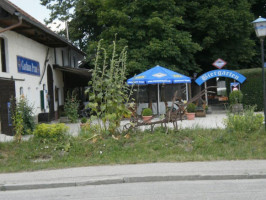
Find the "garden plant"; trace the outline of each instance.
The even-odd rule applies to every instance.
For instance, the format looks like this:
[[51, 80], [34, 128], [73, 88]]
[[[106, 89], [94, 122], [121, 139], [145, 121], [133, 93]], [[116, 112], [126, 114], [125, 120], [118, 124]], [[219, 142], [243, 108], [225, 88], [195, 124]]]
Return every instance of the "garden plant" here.
[[116, 44], [117, 43], [113, 42], [113, 50], [112, 56], [109, 62], [107, 56], [106, 52], [107, 50], [101, 47], [101, 40], [98, 45], [97, 56], [96, 54], [95, 65], [92, 74], [92, 79], [89, 83], [90, 88], [86, 91], [89, 96], [89, 102], [88, 106], [91, 110], [91, 117], [92, 121], [97, 120], [102, 132], [109, 134], [113, 134], [117, 132], [121, 121], [124, 115], [130, 115], [131, 113], [126, 106], [129, 100], [130, 95], [132, 90], [125, 84], [126, 76], [126, 71], [127, 67], [126, 63], [127, 55], [126, 47], [121, 51], [120, 55], [117, 55], [116, 50]]

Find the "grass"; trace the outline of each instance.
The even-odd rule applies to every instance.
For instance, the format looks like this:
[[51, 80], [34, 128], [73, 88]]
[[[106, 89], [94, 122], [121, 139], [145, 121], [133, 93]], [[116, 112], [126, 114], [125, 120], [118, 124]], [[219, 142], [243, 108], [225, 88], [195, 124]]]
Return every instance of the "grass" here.
[[127, 164], [157, 162], [174, 162], [197, 161], [222, 160], [255, 159], [266, 159], [266, 135], [264, 131], [257, 131], [252, 133], [238, 132], [229, 133], [228, 131], [220, 129], [185, 129], [178, 131], [171, 131], [166, 136], [164, 128], [157, 128], [153, 134], [149, 131], [131, 133], [129, 138], [123, 137], [114, 138], [109, 136], [102, 136], [91, 138], [92, 135], [84, 133], [77, 137], [66, 137], [63, 141], [57, 142], [48, 141], [42, 142], [36, 138], [18, 143], [14, 142], [0, 143], [0, 173], [8, 172], [29, 171], [36, 170], [97, 165], [118, 164]]

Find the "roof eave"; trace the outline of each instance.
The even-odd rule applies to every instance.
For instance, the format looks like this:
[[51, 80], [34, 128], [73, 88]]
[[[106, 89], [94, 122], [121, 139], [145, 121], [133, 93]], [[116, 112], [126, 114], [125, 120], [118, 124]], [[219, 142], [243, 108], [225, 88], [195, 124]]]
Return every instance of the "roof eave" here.
[[[31, 24], [37, 28], [43, 31], [47, 34], [55, 38], [65, 44], [65, 46], [69, 46], [70, 47], [84, 56], [86, 55], [86, 54], [71, 43], [69, 41], [55, 33], [47, 27], [39, 22], [38, 23], [34, 21], [22, 13], [8, 2], [9, 1], [3, 0], [1, 0], [0, 3], [0, 7], [1, 7], [9, 13], [9, 14], [14, 15], [18, 15], [16, 12], [20, 13], [21, 17], [22, 15], [23, 20]], [[24, 10], [23, 12], [25, 12]]]

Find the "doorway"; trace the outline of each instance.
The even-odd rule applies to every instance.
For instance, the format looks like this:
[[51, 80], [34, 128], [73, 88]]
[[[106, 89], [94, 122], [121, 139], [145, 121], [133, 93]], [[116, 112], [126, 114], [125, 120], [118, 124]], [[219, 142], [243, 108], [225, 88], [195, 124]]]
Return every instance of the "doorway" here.
[[7, 135], [13, 135], [12, 116], [11, 112], [11, 108], [10, 101], [11, 97], [15, 97], [15, 82], [11, 80], [0, 80], [0, 120], [1, 124], [0, 129], [1, 133]]
[[47, 70], [47, 74], [48, 90], [48, 95], [47, 99], [48, 97], [49, 111], [49, 121], [54, 120], [55, 116], [54, 105], [54, 92], [53, 81], [54, 83], [53, 77], [53, 73], [52, 69], [50, 65], [49, 64]]

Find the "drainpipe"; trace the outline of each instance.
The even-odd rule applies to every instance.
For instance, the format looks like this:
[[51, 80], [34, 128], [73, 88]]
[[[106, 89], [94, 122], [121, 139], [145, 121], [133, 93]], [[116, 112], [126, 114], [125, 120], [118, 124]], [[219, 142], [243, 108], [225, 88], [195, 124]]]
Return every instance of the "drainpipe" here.
[[18, 23], [3, 29], [4, 30], [0, 30], [0, 33], [3, 33], [4, 32], [18, 27], [21, 26], [22, 22], [22, 17], [20, 13], [16, 12], [15, 15], [17, 15], [19, 20], [19, 22]]

